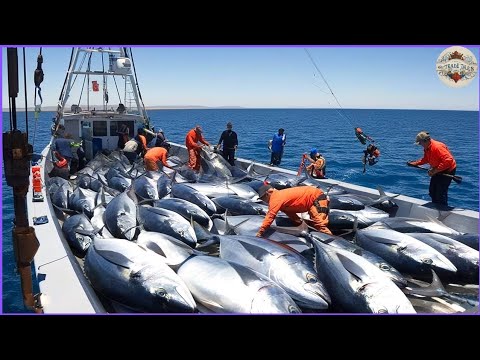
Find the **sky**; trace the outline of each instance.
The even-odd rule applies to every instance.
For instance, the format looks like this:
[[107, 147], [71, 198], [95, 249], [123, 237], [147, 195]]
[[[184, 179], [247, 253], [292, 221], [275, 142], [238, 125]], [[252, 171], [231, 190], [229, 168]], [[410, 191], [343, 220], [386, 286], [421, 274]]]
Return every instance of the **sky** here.
[[[339, 108], [402, 109], [479, 110], [479, 75], [464, 88], [451, 88], [441, 82], [436, 73], [435, 68], [437, 57], [450, 45], [440, 46], [373, 46], [369, 47], [349, 46], [336, 47], [328, 46], [205, 46], [133, 47], [133, 56], [141, 93], [145, 106], [197, 106], [216, 107], [231, 106], [249, 108]], [[65, 77], [72, 47], [42, 47], [44, 79], [42, 85], [43, 107], [56, 105]], [[25, 47], [28, 106], [33, 106], [33, 76], [40, 47]], [[2, 47], [2, 108], [8, 108], [8, 96], [6, 48]], [[20, 89], [17, 107], [24, 108], [23, 50], [19, 47]], [[478, 64], [480, 46], [465, 46], [475, 54]], [[304, 49], [307, 48], [321, 74], [317, 70]], [[338, 101], [333, 97], [328, 85]], [[112, 100], [113, 105], [119, 101]], [[322, 74], [328, 84], [323, 81]]]

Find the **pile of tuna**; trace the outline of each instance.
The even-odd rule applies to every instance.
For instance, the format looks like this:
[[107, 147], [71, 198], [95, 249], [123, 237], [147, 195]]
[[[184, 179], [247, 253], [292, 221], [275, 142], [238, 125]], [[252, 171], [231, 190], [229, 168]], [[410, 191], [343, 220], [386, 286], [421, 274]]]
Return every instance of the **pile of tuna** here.
[[[75, 181], [53, 178], [48, 180], [48, 190], [58, 219], [63, 222], [62, 230], [74, 254], [84, 259], [84, 271], [93, 288], [121, 311], [155, 313], [159, 312], [280, 313], [321, 312], [378, 313], [454, 312], [478, 305], [478, 234], [462, 234], [434, 220], [428, 221], [394, 216], [398, 206], [381, 190], [378, 198], [354, 195], [339, 187], [327, 188], [325, 184], [306, 175], [298, 177], [283, 173], [258, 174], [252, 163], [248, 168], [232, 167], [216, 152], [202, 152], [202, 170], [197, 174], [185, 166], [186, 158], [176, 155], [168, 158], [174, 169], [155, 172], [145, 171], [141, 159], [132, 165], [120, 152], [100, 153], [78, 172]], [[254, 237], [269, 207], [260, 201], [256, 191], [265, 181], [278, 189], [296, 186], [317, 186], [328, 193], [331, 201], [330, 228], [336, 235], [332, 236], [317, 232], [309, 226], [308, 214], [301, 214], [305, 221], [298, 227], [292, 225], [285, 214], [280, 213], [263, 238]], [[443, 285], [452, 283], [476, 287], [477, 297], [471, 298], [447, 291]]]

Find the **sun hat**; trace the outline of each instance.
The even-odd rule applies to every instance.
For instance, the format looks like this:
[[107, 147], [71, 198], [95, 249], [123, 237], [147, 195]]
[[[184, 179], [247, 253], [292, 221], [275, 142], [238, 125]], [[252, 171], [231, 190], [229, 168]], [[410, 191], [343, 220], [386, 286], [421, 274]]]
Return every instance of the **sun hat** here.
[[422, 141], [430, 140], [430, 136], [428, 132], [424, 131], [420, 131], [416, 136], [416, 139], [414, 144], [419, 145], [421, 140]]

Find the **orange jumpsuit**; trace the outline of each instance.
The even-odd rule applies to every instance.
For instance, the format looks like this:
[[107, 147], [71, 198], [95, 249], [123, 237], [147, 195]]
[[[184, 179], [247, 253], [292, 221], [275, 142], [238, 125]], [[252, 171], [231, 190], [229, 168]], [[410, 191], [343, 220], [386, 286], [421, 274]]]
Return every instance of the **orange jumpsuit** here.
[[[323, 191], [312, 186], [299, 186], [280, 190], [274, 190], [270, 196], [268, 212], [258, 232], [260, 236], [269, 228], [279, 211], [283, 211], [290, 219], [296, 223], [301, 221], [297, 213], [307, 212], [313, 222], [316, 229], [321, 232], [332, 234], [328, 228], [328, 215], [329, 201]], [[318, 208], [314, 203], [318, 198]]]
[[156, 162], [161, 161], [163, 165], [169, 168], [171, 168], [170, 167], [167, 162], [167, 151], [165, 148], [161, 147], [154, 147], [147, 151], [147, 152], [144, 157], [145, 169], [148, 171], [155, 171], [159, 170], [158, 163]]
[[200, 154], [201, 146], [197, 144], [200, 142], [208, 146], [211, 145], [203, 138], [202, 134], [197, 132], [194, 128], [189, 131], [186, 136], [185, 143], [188, 151], [189, 157], [189, 161], [188, 166], [197, 172], [200, 168], [201, 161], [200, 158]]

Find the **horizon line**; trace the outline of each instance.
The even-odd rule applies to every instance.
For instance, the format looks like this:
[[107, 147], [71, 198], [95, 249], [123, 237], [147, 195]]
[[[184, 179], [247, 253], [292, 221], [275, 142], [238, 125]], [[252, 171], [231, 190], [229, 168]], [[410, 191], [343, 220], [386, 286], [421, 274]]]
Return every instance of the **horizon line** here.
[[[239, 109], [266, 109], [264, 110], [273, 109], [289, 109], [334, 110], [338, 108], [332, 107], [303, 107], [305, 106], [297, 107], [256, 107], [230, 106], [214, 106], [192, 105], [157, 105], [155, 106], [145, 106], [145, 110], [199, 110], [203, 109], [216, 110], [228, 109], [232, 110]], [[348, 108], [344, 107], [343, 110], [414, 110], [423, 111], [421, 110], [430, 111], [480, 111], [480, 109], [449, 109], [413, 108], [384, 108], [386, 107], [378, 108]], [[54, 105], [55, 106], [46, 106], [40, 111], [45, 112], [55, 112], [58, 106]], [[17, 107], [16, 110], [24, 112], [26, 108], [22, 107]], [[33, 107], [28, 107], [28, 112], [33, 112], [35, 108]], [[9, 112], [10, 108], [2, 108], [2, 112]], [[103, 107], [100, 105], [91, 105], [90, 108]]]

